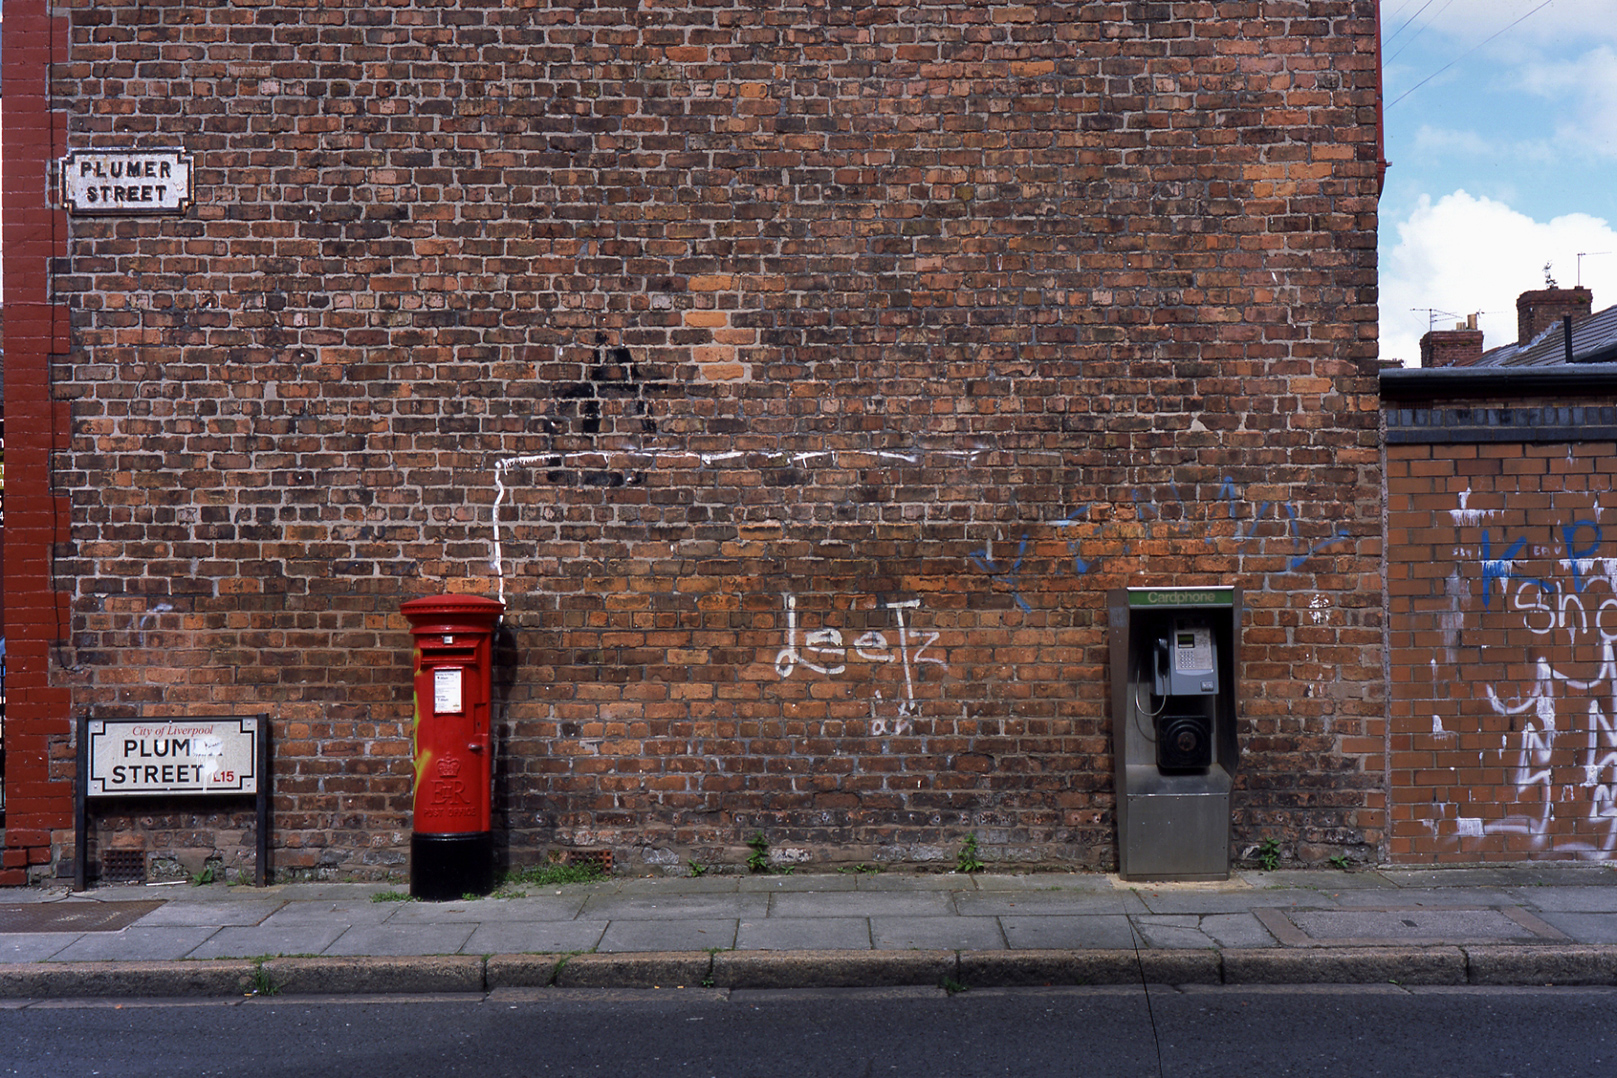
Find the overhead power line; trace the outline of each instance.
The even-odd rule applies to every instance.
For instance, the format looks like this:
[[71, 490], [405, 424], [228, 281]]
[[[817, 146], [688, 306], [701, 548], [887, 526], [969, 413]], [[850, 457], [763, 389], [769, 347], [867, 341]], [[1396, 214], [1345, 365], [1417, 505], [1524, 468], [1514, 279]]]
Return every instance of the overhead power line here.
[[1552, 4], [1555, 0], [1544, 0], [1540, 4], [1452, 60], [1447, 64], [1411, 87], [1385, 106], [1391, 108], [1406, 98], [1411, 94], [1449, 69], [1459, 62], [1522, 22]]

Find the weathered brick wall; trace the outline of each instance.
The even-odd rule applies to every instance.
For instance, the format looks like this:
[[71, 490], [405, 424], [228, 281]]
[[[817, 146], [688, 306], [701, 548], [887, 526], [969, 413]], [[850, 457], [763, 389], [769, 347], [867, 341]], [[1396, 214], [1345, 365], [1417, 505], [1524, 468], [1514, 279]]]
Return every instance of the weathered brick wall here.
[[1372, 2], [1135, 3], [326, 3], [299, 5], [71, 2], [72, 60], [55, 70], [73, 147], [182, 145], [197, 157], [198, 202], [184, 219], [74, 219], [69, 263], [54, 285], [74, 310], [76, 351], [58, 372], [77, 435], [58, 482], [72, 494], [74, 541], [57, 566], [73, 597], [72, 681], [79, 705], [99, 715], [271, 711], [277, 735], [277, 865], [310, 872], [399, 868], [409, 825], [409, 646], [399, 602], [444, 589], [504, 597], [510, 661], [500, 672], [500, 809], [514, 861], [551, 846], [612, 846], [635, 865], [723, 859], [753, 830], [816, 859], [944, 861], [973, 829], [994, 860], [1114, 864], [1104, 591], [1119, 584], [1242, 584], [1247, 600], [1238, 840], [1279, 837], [1289, 857], [1374, 856], [1381, 840], [1383, 715], [1375, 341], [1375, 67]]
[[1611, 645], [1617, 638], [1617, 600], [1609, 510], [1617, 480], [1617, 382], [1603, 389], [1559, 396], [1546, 389], [1390, 403], [1387, 463], [1389, 661], [1391, 674], [1391, 857], [1402, 862], [1469, 862], [1537, 858], [1610, 858], [1617, 847], [1617, 674]]

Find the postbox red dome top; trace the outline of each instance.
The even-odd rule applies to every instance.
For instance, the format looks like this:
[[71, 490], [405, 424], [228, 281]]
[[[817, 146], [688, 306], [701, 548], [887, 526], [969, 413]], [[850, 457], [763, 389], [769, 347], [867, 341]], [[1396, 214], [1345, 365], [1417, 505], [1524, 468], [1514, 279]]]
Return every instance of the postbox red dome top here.
[[445, 594], [414, 599], [401, 604], [401, 611], [411, 623], [413, 632], [451, 632], [488, 631], [504, 612], [504, 603], [482, 596]]

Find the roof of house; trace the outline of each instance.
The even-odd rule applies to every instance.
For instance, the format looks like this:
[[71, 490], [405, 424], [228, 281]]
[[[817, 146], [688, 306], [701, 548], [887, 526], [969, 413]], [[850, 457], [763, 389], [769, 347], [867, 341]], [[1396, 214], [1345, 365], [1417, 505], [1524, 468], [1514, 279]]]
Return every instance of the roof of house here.
[[[1474, 366], [1541, 366], [1564, 365], [1566, 361], [1562, 323], [1555, 322], [1540, 332], [1534, 339], [1523, 345], [1514, 342], [1485, 352]], [[1617, 361], [1617, 305], [1575, 322], [1572, 329], [1573, 363]]]

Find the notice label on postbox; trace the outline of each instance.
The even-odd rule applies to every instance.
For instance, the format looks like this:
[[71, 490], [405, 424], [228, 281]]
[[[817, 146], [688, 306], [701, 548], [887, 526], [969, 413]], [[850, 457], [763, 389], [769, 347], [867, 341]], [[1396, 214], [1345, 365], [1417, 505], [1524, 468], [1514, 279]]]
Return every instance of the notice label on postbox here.
[[463, 668], [457, 667], [436, 668], [433, 673], [433, 711], [439, 714], [463, 712]]

